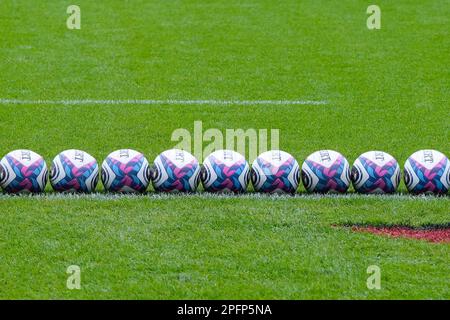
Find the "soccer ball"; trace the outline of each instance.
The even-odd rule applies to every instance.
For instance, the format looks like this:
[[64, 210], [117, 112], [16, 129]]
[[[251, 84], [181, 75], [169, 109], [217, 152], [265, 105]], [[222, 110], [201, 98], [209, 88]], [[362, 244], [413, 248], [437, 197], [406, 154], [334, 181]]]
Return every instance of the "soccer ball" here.
[[107, 191], [114, 192], [132, 193], [137, 192], [144, 192], [148, 186], [150, 177], [150, 170], [148, 161], [142, 153], [129, 149], [121, 149], [113, 152], [107, 156], [102, 165], [102, 173], [101, 177], [104, 186]]
[[36, 193], [43, 192], [47, 183], [48, 173], [46, 164], [43, 158], [38, 154], [29, 150], [16, 150], [7, 154], [0, 162], [0, 185], [6, 193]]
[[406, 161], [404, 169], [404, 181], [409, 192], [417, 194], [424, 193], [444, 194], [448, 191], [450, 184], [450, 163], [448, 158], [440, 152], [435, 150], [421, 150], [412, 154]]
[[273, 150], [262, 153], [255, 159], [252, 165], [251, 178], [255, 191], [271, 193], [295, 193], [299, 183], [299, 165], [293, 156], [286, 152], [278, 150]]
[[351, 173], [351, 177], [355, 191], [362, 193], [392, 193], [396, 191], [400, 181], [400, 168], [397, 161], [390, 154], [380, 151], [370, 151], [360, 155], [353, 165]]
[[200, 167], [196, 158], [188, 152], [177, 149], [172, 149], [165, 151], [156, 157], [152, 172], [152, 181], [155, 191], [176, 192], [195, 192], [199, 183]]
[[211, 192], [232, 192], [237, 193], [246, 191], [249, 180], [249, 166], [243, 155], [230, 150], [217, 150], [209, 155], [204, 161], [201, 175], [201, 179], [205, 190]]
[[345, 157], [336, 151], [328, 150], [320, 150], [309, 155], [302, 165], [302, 170], [301, 174], [303, 183], [307, 191], [312, 192], [327, 193], [325, 192], [342, 193], [346, 192], [350, 184], [350, 175], [349, 164]]
[[50, 176], [50, 183], [55, 191], [64, 192], [86, 192], [86, 193], [94, 191], [97, 185], [99, 176], [97, 160], [84, 151], [74, 149], [63, 151], [54, 158]]

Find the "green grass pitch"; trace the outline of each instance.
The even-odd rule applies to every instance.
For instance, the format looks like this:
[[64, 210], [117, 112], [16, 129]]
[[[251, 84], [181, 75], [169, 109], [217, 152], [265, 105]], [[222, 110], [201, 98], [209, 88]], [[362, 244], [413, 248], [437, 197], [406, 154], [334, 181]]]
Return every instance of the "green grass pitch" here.
[[[351, 162], [364, 151], [378, 149], [391, 153], [402, 164], [416, 149], [433, 148], [450, 155], [450, 73], [450, 7], [446, 1], [377, 1], [382, 13], [380, 30], [366, 29], [368, 1], [235, 1], [76, 1], [81, 9], [81, 30], [67, 30], [66, 23], [68, 2], [4, 1], [0, 1], [0, 155], [24, 147], [44, 155], [48, 164], [62, 149], [77, 148], [87, 151], [101, 161], [109, 152], [121, 148], [133, 148], [145, 153], [151, 161], [158, 153], [175, 145], [170, 134], [177, 128], [193, 129], [194, 121], [201, 120], [204, 128], [280, 129], [280, 146], [301, 161], [311, 152], [326, 148], [342, 152]], [[84, 299], [89, 298], [159, 299], [236, 298], [244, 299], [377, 298], [450, 299], [450, 245], [356, 233], [332, 225], [355, 223], [422, 225], [449, 223], [450, 197], [408, 197], [403, 182], [397, 195], [391, 197], [354, 195], [326, 196], [305, 195], [302, 186], [297, 197], [271, 197], [252, 194], [238, 197], [204, 195], [180, 196], [155, 195], [110, 197], [101, 193], [89, 196], [62, 196], [51, 193], [35, 197], [0, 196], [0, 298]], [[114, 100], [138, 99], [175, 100], [302, 100], [327, 101], [321, 105], [124, 105], [31, 103], [37, 100], [59, 101], [87, 99]], [[366, 268], [372, 264], [381, 267], [381, 290], [368, 290]], [[66, 267], [77, 264], [81, 269], [81, 290], [68, 290]], [[29, 104], [9, 104], [6, 99], [29, 100]]]

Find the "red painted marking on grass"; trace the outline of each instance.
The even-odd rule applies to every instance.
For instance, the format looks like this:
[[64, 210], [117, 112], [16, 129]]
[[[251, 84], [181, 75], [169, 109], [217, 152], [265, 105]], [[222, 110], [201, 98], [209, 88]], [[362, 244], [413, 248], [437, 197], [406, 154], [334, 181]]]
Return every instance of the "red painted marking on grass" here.
[[368, 232], [374, 234], [381, 235], [385, 235], [393, 237], [399, 237], [423, 240], [436, 243], [450, 243], [450, 228], [428, 228], [430, 229], [422, 228], [415, 228], [400, 226], [385, 227], [367, 226], [353, 226], [351, 231], [364, 232]]

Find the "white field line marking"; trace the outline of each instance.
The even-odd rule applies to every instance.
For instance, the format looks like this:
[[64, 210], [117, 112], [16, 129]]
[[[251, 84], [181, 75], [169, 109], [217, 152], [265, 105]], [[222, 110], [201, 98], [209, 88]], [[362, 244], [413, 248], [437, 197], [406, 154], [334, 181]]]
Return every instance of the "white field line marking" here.
[[0, 104], [5, 105], [204, 105], [227, 106], [266, 105], [325, 105], [329, 102], [321, 100], [216, 100], [212, 99], [208, 100], [163, 100], [147, 99], [141, 100], [137, 99], [121, 100], [103, 100], [91, 99], [69, 100], [32, 100], [8, 99], [0, 98]]
[[233, 195], [235, 194], [218, 194], [203, 192], [199, 192], [192, 194], [187, 194], [157, 193], [150, 191], [144, 194], [120, 194], [97, 192], [89, 194], [67, 194], [52, 192], [34, 195], [30, 194], [8, 195], [10, 194], [0, 194], [0, 201], [9, 200], [13, 201], [22, 199], [37, 200], [116, 200], [174, 200], [195, 199], [199, 200], [214, 199], [252, 199], [262, 201], [294, 201], [298, 200], [303, 201], [325, 201], [323, 200], [338, 201], [344, 199], [383, 201], [450, 201], [450, 196], [438, 197], [431, 195], [413, 195], [405, 193], [401, 193], [385, 195], [371, 194], [373, 195], [364, 195], [355, 193], [339, 194], [312, 194], [301, 192], [294, 195], [289, 195], [265, 194], [253, 192], [249, 192], [245, 194]]

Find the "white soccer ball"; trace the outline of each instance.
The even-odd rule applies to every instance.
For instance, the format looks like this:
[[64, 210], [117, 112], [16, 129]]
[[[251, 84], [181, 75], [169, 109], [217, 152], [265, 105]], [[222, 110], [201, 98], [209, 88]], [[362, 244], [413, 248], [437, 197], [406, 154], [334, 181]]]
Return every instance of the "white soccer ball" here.
[[150, 173], [149, 163], [143, 154], [137, 151], [130, 149], [122, 149], [113, 152], [105, 159], [102, 165], [102, 181], [106, 191], [128, 193], [140, 192], [141, 193], [145, 191], [149, 185]]
[[450, 187], [450, 160], [442, 153], [435, 150], [419, 150], [411, 155], [407, 160], [404, 167], [404, 178], [407, 189], [412, 193], [418, 194], [425, 193], [442, 194], [447, 193]]
[[342, 193], [346, 192], [350, 184], [350, 175], [349, 164], [346, 158], [338, 152], [331, 150], [320, 150], [309, 155], [302, 165], [302, 181], [307, 191], [312, 192], [325, 193], [329, 192], [336, 193]]
[[94, 191], [98, 182], [99, 174], [98, 165], [96, 159], [84, 151], [72, 149], [61, 152], [55, 157], [52, 164], [50, 180], [52, 186], [55, 191], [62, 192], [83, 192], [88, 193]]
[[171, 149], [163, 152], [155, 158], [152, 174], [152, 181], [155, 191], [172, 192], [195, 192], [199, 183], [200, 170], [200, 166], [197, 160], [193, 155], [186, 151], [177, 149]]
[[231, 192], [238, 193], [246, 191], [249, 181], [249, 166], [243, 155], [231, 150], [219, 150], [212, 153], [204, 160], [201, 177], [202, 182], [205, 190], [211, 192]]
[[299, 183], [299, 165], [293, 156], [286, 152], [278, 150], [273, 150], [262, 153], [255, 159], [252, 165], [251, 178], [255, 191], [270, 193], [295, 193]]
[[43, 192], [47, 183], [48, 175], [47, 166], [42, 156], [30, 150], [16, 150], [7, 154], [0, 162], [0, 185], [6, 193], [36, 193]]
[[355, 191], [366, 194], [371, 193], [379, 193], [377, 194], [391, 193], [395, 192], [400, 182], [400, 168], [396, 159], [389, 154], [381, 151], [369, 151], [359, 156], [354, 163], [351, 173], [352, 180]]

